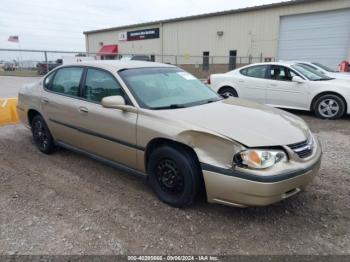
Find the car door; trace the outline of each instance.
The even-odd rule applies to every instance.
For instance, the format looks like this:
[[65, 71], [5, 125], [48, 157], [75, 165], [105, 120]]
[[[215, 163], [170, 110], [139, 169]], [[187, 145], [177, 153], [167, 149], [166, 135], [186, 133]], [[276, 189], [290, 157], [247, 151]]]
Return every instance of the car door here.
[[268, 69], [269, 65], [257, 65], [248, 67], [241, 69], [238, 73], [237, 81], [238, 91], [238, 97], [255, 101], [261, 103], [266, 103], [266, 76]]
[[277, 107], [282, 107], [300, 109], [307, 109], [308, 101], [308, 85], [306, 81], [304, 83], [300, 83], [292, 81], [293, 76], [298, 76], [303, 77], [298, 74], [293, 70], [287, 67], [278, 65], [271, 65], [268, 71], [268, 81], [266, 96], [266, 104], [271, 105]]
[[44, 89], [42, 93], [41, 104], [42, 113], [54, 138], [58, 141], [62, 141], [71, 145], [76, 145], [76, 142], [79, 138], [79, 133], [75, 128], [78, 115], [78, 111], [76, 109], [77, 101], [79, 101], [80, 87], [84, 69], [81, 67], [63, 67], [48, 75], [44, 80]]
[[136, 131], [137, 113], [127, 112], [117, 109], [105, 108], [101, 105], [101, 101], [104, 97], [120, 95], [129, 101], [121, 86], [115, 78], [110, 72], [101, 69], [93, 68], [87, 68], [85, 72], [85, 77], [83, 87], [82, 98], [77, 105], [78, 116], [77, 121], [81, 133], [81, 137], [78, 143], [80, 148], [94, 154], [130, 167], [136, 168], [136, 156], [138, 148], [136, 145]]

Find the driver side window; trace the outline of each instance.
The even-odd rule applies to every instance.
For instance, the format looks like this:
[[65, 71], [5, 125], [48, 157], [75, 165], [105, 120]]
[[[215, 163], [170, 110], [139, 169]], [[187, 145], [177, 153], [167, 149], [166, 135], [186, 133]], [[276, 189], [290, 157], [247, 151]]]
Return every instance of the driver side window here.
[[125, 98], [124, 92], [119, 84], [112, 75], [107, 72], [100, 70], [88, 68], [87, 72], [84, 89], [83, 96], [84, 98], [90, 101], [100, 103], [103, 98], [109, 96], [122, 96]]
[[287, 68], [282, 66], [271, 66], [270, 73], [270, 79], [280, 81], [292, 81], [292, 78], [297, 75], [294, 72]]

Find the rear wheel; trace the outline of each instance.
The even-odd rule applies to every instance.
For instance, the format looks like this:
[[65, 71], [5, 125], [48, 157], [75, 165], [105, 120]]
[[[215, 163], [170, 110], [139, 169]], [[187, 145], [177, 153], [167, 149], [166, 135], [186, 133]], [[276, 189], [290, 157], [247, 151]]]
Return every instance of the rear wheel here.
[[333, 94], [327, 94], [322, 96], [317, 99], [314, 105], [314, 110], [317, 117], [324, 119], [336, 119], [340, 118], [344, 115], [346, 106], [344, 101], [340, 96]]
[[224, 87], [220, 89], [219, 94], [225, 98], [232, 97], [238, 97], [238, 95], [235, 89], [234, 89], [230, 87]]
[[189, 206], [193, 203], [200, 192], [201, 172], [198, 164], [194, 156], [186, 150], [181, 148], [175, 148], [168, 146], [162, 146], [153, 151], [150, 157], [148, 165], [149, 183], [160, 200], [174, 207], [184, 207]]
[[51, 153], [55, 150], [55, 146], [53, 138], [47, 126], [45, 121], [42, 116], [38, 115], [33, 118], [33, 119], [31, 123], [31, 128], [34, 142], [39, 150], [44, 153], [47, 154]]

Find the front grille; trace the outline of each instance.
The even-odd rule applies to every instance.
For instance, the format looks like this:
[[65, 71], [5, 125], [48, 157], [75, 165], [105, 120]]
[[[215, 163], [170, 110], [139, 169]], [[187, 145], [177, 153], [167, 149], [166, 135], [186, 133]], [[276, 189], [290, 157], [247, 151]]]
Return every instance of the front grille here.
[[306, 158], [312, 155], [313, 151], [313, 139], [311, 138], [308, 140], [290, 145], [287, 146], [294, 151], [300, 158]]

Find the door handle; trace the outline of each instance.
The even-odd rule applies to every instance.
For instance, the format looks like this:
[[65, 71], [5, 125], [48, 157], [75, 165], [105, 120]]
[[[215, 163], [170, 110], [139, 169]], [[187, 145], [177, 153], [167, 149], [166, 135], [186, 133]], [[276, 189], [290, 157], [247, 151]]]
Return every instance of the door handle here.
[[79, 107], [79, 111], [82, 113], [88, 113], [88, 109], [85, 107]]
[[244, 83], [244, 80], [238, 80], [238, 82], [243, 83]]
[[276, 84], [270, 84], [271, 86], [276, 87], [278, 85]]
[[47, 98], [42, 98], [41, 101], [43, 103], [47, 103], [45, 104], [49, 103], [49, 99]]

